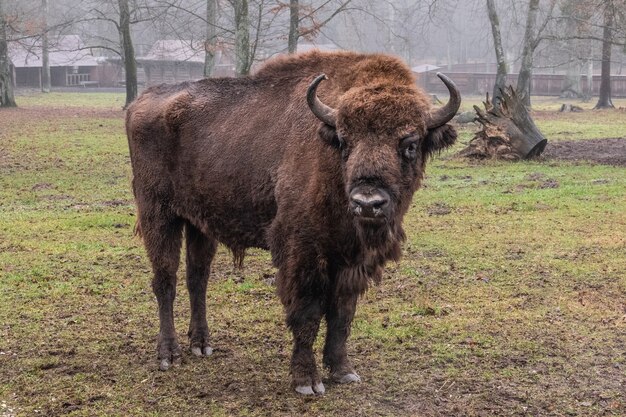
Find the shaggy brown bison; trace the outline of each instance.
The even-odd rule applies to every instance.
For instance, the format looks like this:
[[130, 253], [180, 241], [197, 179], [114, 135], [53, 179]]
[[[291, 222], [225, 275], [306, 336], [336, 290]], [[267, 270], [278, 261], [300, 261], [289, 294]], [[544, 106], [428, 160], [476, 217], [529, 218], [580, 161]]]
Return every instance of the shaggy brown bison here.
[[143, 237], [154, 275], [152, 285], [158, 301], [160, 325], [157, 350], [161, 369], [166, 370], [181, 354], [174, 327], [173, 308], [183, 229], [186, 242], [186, 280], [191, 302], [191, 319], [188, 333], [192, 355], [206, 356], [211, 354], [205, 304], [209, 268], [219, 241], [230, 248], [240, 262], [247, 247], [270, 249], [277, 271], [276, 286], [286, 312], [286, 322], [293, 334], [291, 369], [293, 388], [302, 395], [325, 392], [314, 356], [313, 345], [323, 316], [328, 324], [323, 359], [332, 380], [341, 383], [361, 381], [348, 359], [346, 345], [358, 298], [372, 282], [379, 282], [385, 262], [400, 258], [400, 244], [406, 237], [400, 224], [424, 175], [425, 163], [430, 155], [456, 141], [456, 131], [446, 123], [454, 116], [460, 104], [460, 95], [451, 80], [439, 75], [450, 91], [450, 100], [442, 109], [432, 110], [429, 97], [417, 88], [410, 70], [403, 62], [391, 56], [316, 52], [273, 59], [251, 77], [211, 79], [149, 88], [128, 108], [126, 125], [133, 171], [133, 186], [138, 212], [138, 230]]

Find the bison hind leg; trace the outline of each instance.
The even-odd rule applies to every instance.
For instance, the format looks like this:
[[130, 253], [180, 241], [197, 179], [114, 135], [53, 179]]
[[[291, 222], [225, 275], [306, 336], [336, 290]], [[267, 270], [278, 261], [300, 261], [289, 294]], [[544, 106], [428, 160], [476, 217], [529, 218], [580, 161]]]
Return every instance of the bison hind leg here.
[[158, 302], [160, 328], [157, 347], [160, 370], [166, 370], [173, 364], [180, 362], [181, 354], [174, 326], [173, 305], [176, 294], [176, 274], [179, 266], [183, 221], [164, 207], [158, 204], [149, 204], [145, 201], [139, 205], [139, 225], [147, 253], [152, 265], [153, 273], [152, 288]]
[[206, 294], [211, 262], [216, 252], [217, 240], [208, 236], [187, 221], [185, 227], [186, 249], [186, 281], [190, 299], [191, 318], [188, 332], [191, 353], [195, 356], [208, 356], [212, 354], [212, 349], [209, 344], [209, 331], [206, 316]]

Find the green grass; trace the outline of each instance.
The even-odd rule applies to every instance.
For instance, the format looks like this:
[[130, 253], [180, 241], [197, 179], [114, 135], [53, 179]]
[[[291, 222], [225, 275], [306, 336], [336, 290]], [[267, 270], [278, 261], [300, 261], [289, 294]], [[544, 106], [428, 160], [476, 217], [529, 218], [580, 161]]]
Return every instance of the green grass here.
[[[583, 102], [571, 99], [563, 99], [556, 97], [537, 96], [532, 98], [532, 115], [539, 129], [548, 140], [572, 140], [626, 137], [626, 99], [614, 99], [615, 110], [593, 110], [596, 101]], [[483, 109], [482, 101], [485, 97], [473, 96], [463, 96], [461, 111], [473, 111], [473, 106], [476, 105]], [[562, 103], [574, 104], [583, 108], [583, 112], [577, 113], [558, 113]], [[472, 125], [470, 129], [472, 133], [476, 128]], [[473, 136], [469, 133], [468, 140]]]
[[[443, 156], [429, 165], [425, 187], [416, 194], [404, 224], [408, 236], [402, 262], [388, 265], [382, 285], [370, 290], [359, 304], [350, 343], [350, 354], [364, 382], [354, 386], [327, 385], [327, 395], [311, 400], [295, 397], [289, 388], [290, 337], [284, 325], [282, 309], [269, 279], [274, 273], [266, 251], [250, 251], [242, 271], [233, 270], [229, 254], [220, 247], [211, 274], [208, 308], [215, 355], [199, 361], [186, 354], [184, 364], [165, 373], [157, 372], [154, 348], [158, 325], [156, 303], [150, 289], [150, 268], [140, 241], [133, 236], [134, 212], [130, 190], [130, 170], [121, 112], [114, 94], [93, 94], [91, 108], [66, 108], [66, 104], [86, 99], [81, 93], [18, 101], [24, 108], [0, 112], [4, 128], [0, 144], [0, 408], [0, 415], [149, 415], [534, 415], [626, 416], [623, 392], [626, 381], [626, 178], [624, 167], [546, 162], [469, 162]], [[616, 112], [588, 112], [586, 122], [568, 121], [570, 116], [549, 113], [549, 124], [574, 123], [582, 140], [599, 136], [596, 126], [610, 124], [626, 130]], [[180, 279], [175, 307], [177, 329], [183, 346], [189, 314], [184, 279]], [[178, 277], [184, 277], [184, 262]]]
[[543, 112], [538, 112], [534, 115], [538, 127], [547, 139], [552, 140], [577, 140], [607, 138], [615, 138], [626, 137], [626, 111], [622, 110], [590, 110], [583, 113], [570, 113], [557, 116], [553, 113]]
[[94, 92], [74, 93], [52, 92], [47, 94], [37, 93], [24, 94], [16, 96], [16, 101], [19, 106], [29, 107], [80, 108], [114, 109], [119, 110], [124, 106], [125, 100], [125, 93], [102, 93]]

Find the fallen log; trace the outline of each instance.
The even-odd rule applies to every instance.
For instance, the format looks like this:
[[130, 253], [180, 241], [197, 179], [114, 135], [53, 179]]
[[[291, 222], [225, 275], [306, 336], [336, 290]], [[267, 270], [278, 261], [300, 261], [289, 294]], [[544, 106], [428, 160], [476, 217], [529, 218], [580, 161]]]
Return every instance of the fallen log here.
[[487, 92], [484, 110], [475, 105], [476, 120], [482, 127], [475, 135], [466, 148], [459, 152], [460, 156], [479, 159], [492, 158], [511, 160], [529, 159], [540, 155], [545, 148], [547, 141], [536, 126], [526, 107], [510, 85], [502, 91], [500, 101], [495, 104], [491, 101]]

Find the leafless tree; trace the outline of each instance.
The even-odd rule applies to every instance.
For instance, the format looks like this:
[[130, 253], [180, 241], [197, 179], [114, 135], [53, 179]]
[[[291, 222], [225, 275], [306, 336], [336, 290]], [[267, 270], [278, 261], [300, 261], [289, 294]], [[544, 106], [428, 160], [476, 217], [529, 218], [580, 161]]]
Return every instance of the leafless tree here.
[[486, 0], [488, 15], [491, 26], [497, 65], [497, 70], [496, 79], [493, 90], [493, 105], [498, 106], [506, 83], [507, 71], [506, 59], [504, 53], [500, 28], [500, 23], [494, 0]]
[[[40, 54], [42, 62], [41, 75], [41, 88], [43, 92], [50, 92], [50, 79], [49, 50], [56, 45], [55, 41], [48, 38], [51, 32], [60, 33], [72, 26], [73, 20], [57, 10], [50, 11], [48, 0], [22, 0], [18, 2], [2, 0], [0, 18], [0, 43], [4, 42], [5, 47], [1, 47], [0, 55], [6, 54], [5, 58], [0, 58], [0, 77], [10, 81], [7, 88], [2, 88], [4, 95], [9, 94], [8, 89], [13, 90], [14, 79], [11, 69], [8, 52], [9, 42], [36, 55]], [[14, 101], [6, 96], [4, 101], [10, 105], [14, 105]], [[7, 6], [11, 8], [7, 15]], [[65, 0], [58, 0], [59, 4]]]
[[210, 77], [215, 66], [215, 56], [217, 48], [217, 32], [216, 28], [217, 18], [217, 0], [207, 0], [206, 5], [206, 28], [205, 51], [204, 77]]
[[107, 51], [119, 57], [124, 67], [125, 74], [126, 106], [136, 98], [138, 90], [137, 71], [137, 65], [135, 57], [135, 47], [133, 38], [132, 27], [141, 24], [152, 25], [158, 17], [164, 14], [166, 9], [152, 0], [85, 0], [80, 3], [82, 15], [75, 21], [75, 25], [82, 28], [82, 33], [89, 39], [86, 48]]
[[[290, 16], [289, 23], [288, 46], [288, 53], [295, 53], [297, 50], [297, 46], [299, 38], [313, 35], [319, 33], [322, 27], [329, 23], [335, 17], [342, 12], [346, 11], [352, 0], [347, 0], [341, 1], [338, 5], [332, 4], [331, 0], [324, 0], [320, 5], [310, 4], [305, 6], [298, 0], [290, 0], [289, 7]], [[325, 17], [319, 17], [322, 13], [329, 5], [335, 8]], [[308, 21], [308, 26], [305, 27], [302, 25], [305, 20]]]
[[604, 0], [604, 10], [602, 52], [601, 83], [600, 85], [599, 98], [594, 108], [597, 109], [614, 108], [611, 97], [611, 59], [612, 51], [614, 15], [616, 11], [615, 9], [613, 0]]
[[117, 25], [120, 35], [122, 58], [125, 69], [125, 77], [126, 97], [125, 106], [127, 106], [136, 98], [138, 90], [137, 75], [137, 67], [130, 26], [131, 18], [129, 4], [128, 0], [118, 0], [119, 8], [119, 24]]
[[42, 92], [46, 93], [50, 92], [51, 86], [51, 81], [49, 57], [49, 44], [48, 21], [48, 15], [49, 11], [48, 4], [48, 0], [42, 0], [42, 7], [41, 11], [42, 15], [42, 38], [41, 42], [42, 46]]
[[[562, 0], [562, 15], [555, 17], [557, 21], [564, 23], [566, 30], [549, 33], [543, 38], [557, 45], [564, 43], [567, 49], [568, 64], [576, 61], [584, 63], [587, 69], [588, 94], [591, 94], [593, 72], [592, 59], [597, 59], [602, 62], [599, 98], [595, 108], [614, 108], [611, 99], [611, 66], [613, 47], [617, 45], [623, 46], [626, 53], [626, 19], [625, 14], [626, 0]], [[579, 83], [580, 75], [580, 69], [573, 65], [568, 65], [565, 88], [570, 92], [576, 89]], [[555, 45], [549, 50], [554, 54]], [[597, 53], [597, 49], [601, 49], [601, 53]]]
[[292, 54], [297, 51], [297, 45], [300, 34], [299, 33], [299, 24], [300, 20], [299, 11], [300, 9], [299, 4], [299, 0], [290, 0], [290, 19], [289, 23], [288, 46], [288, 53]]
[[9, 59], [8, 54], [7, 20], [5, 14], [5, 0], [0, 0], [0, 107], [15, 107], [16, 105], [13, 92], [13, 86]]
[[[565, 69], [565, 76], [561, 91], [561, 98], [572, 98], [576, 97], [585, 99], [591, 94], [593, 85], [593, 58], [592, 41], [588, 39], [578, 39], [574, 38], [590, 33], [592, 27], [591, 23], [595, 10], [588, 5], [581, 4], [581, 0], [562, 0], [560, 5], [561, 15], [557, 17], [557, 25], [555, 25], [556, 36], [563, 36], [562, 40], [552, 41], [549, 49], [553, 58], [550, 62], [553, 65], [558, 66], [564, 63]], [[587, 94], [583, 90], [581, 84], [581, 74], [582, 70], [587, 70]], [[552, 62], [555, 58], [557, 62]]]
[[549, 4], [546, 9], [546, 16], [541, 24], [537, 26], [537, 18], [539, 11], [539, 0], [530, 0], [526, 17], [525, 31], [523, 41], [523, 48], [521, 58], [521, 64], [516, 88], [516, 92], [526, 106], [530, 106], [531, 86], [533, 66], [534, 54], [542, 39], [541, 34], [551, 19], [554, 8], [556, 4], [556, 0], [549, 0]]
[[248, 74], [252, 65], [252, 60], [250, 54], [250, 25], [248, 0], [230, 0], [234, 10], [235, 34], [235, 72], [237, 76], [243, 76]]

